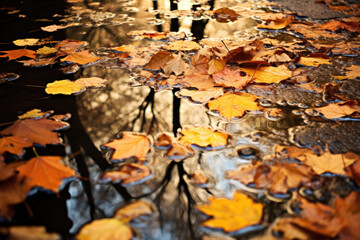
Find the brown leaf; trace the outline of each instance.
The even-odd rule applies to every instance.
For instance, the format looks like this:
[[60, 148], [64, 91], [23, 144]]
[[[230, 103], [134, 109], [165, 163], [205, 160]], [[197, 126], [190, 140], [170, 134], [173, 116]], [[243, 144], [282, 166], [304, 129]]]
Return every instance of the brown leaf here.
[[205, 56], [200, 53], [200, 50], [192, 59], [192, 63], [193, 67], [189, 69], [190, 70], [186, 72], [187, 76], [189, 74], [196, 74], [194, 73], [201, 74], [206, 74], [208, 70], [209, 66], [209, 59]]
[[187, 83], [189, 86], [190, 87], [194, 87], [198, 89], [198, 90], [205, 91], [209, 89], [212, 89], [214, 86], [212, 79], [209, 74], [188, 74], [190, 75], [186, 75], [183, 79], [183, 82]]
[[35, 109], [30, 110], [23, 114], [19, 116], [18, 115], [18, 119], [23, 120], [21, 119], [32, 118], [39, 119], [45, 117], [47, 117], [53, 113], [55, 111], [49, 110], [51, 111], [42, 112], [42, 110], [34, 108]]
[[0, 132], [0, 134], [7, 135], [11, 135], [16, 136], [22, 138], [27, 138], [31, 144], [38, 144], [42, 145], [51, 144], [57, 144], [61, 143], [61, 139], [58, 137], [58, 133], [52, 131], [56, 130], [60, 130], [69, 127], [68, 123], [56, 121], [51, 120], [42, 118], [38, 120], [32, 119], [17, 120], [14, 124], [5, 129]]
[[164, 70], [165, 74], [169, 75], [172, 73], [176, 73], [174, 74], [179, 75], [183, 73], [188, 67], [188, 65], [182, 60], [181, 53], [177, 54], [179, 55], [175, 55], [175, 57], [169, 61], [168, 61], [166, 65], [161, 68]]
[[214, 74], [212, 76], [215, 82], [215, 85], [219, 86], [230, 87], [234, 87], [238, 89], [242, 89], [245, 86], [252, 81], [252, 79], [251, 75], [246, 74], [246, 73], [239, 70], [233, 70], [226, 66], [222, 71]]
[[356, 161], [355, 163], [347, 167], [347, 172], [346, 170], [347, 175], [354, 179], [357, 185], [360, 187], [360, 161]]
[[48, 58], [32, 59], [27, 60], [17, 61], [18, 62], [23, 63], [24, 66], [28, 66], [35, 67], [45, 66], [54, 64], [57, 57], [52, 57]]
[[24, 138], [16, 136], [8, 136], [0, 138], [0, 155], [6, 153], [4, 152], [8, 152], [19, 156], [22, 154], [24, 148], [32, 146], [32, 143], [27, 140], [27, 138]]
[[[264, 45], [262, 41], [257, 39], [255, 40], [246, 42], [241, 46], [230, 51], [227, 57], [226, 58], [226, 62], [239, 62], [237, 63], [248, 62], [252, 60], [253, 60], [254, 56], [260, 52], [264, 50]], [[255, 59], [258, 60], [260, 59]]]
[[213, 148], [226, 146], [229, 135], [224, 133], [214, 131], [211, 129], [207, 127], [189, 127], [181, 130], [179, 133], [183, 135], [180, 139], [180, 142], [185, 144], [186, 145], [194, 144], [199, 146], [202, 147], [206, 147], [210, 146]]
[[345, 68], [346, 72], [346, 75], [344, 76], [333, 76], [334, 78], [341, 79], [354, 79], [359, 76], [360, 76], [360, 66], [356, 65], [352, 65], [352, 66]]
[[62, 62], [66, 61], [69, 62], [77, 63], [81, 65], [85, 65], [91, 63], [93, 63], [101, 59], [101, 57], [96, 57], [92, 55], [88, 50], [85, 51], [78, 52], [74, 52], [64, 58], [61, 59]]
[[159, 70], [161, 69], [173, 58], [170, 52], [166, 50], [165, 50], [157, 52], [155, 55], [154, 54], [148, 63], [143, 67], [146, 69], [155, 70]]
[[148, 202], [141, 200], [137, 201], [129, 204], [117, 210], [114, 217], [116, 219], [122, 220], [120, 221], [125, 222], [129, 222], [134, 219], [140, 216], [147, 215], [151, 215], [155, 212], [153, 212], [153, 208]]
[[209, 198], [210, 203], [206, 205], [196, 206], [197, 209], [206, 214], [213, 217], [201, 224], [204, 226], [214, 228], [220, 228], [227, 232], [233, 232], [252, 225], [259, 224], [261, 221], [263, 210], [263, 204], [254, 202], [250, 197], [248, 197], [245, 193], [235, 192], [233, 199], [221, 198]]
[[173, 141], [170, 148], [168, 150], [166, 154], [166, 156], [170, 159], [174, 159], [181, 160], [186, 158], [194, 154], [193, 150], [187, 145], [180, 141]]
[[360, 28], [358, 23], [354, 22], [344, 22], [336, 20], [331, 20], [331, 21], [324, 23], [319, 27], [322, 29], [333, 31], [335, 31], [341, 29], [345, 29], [351, 32], [360, 32]]
[[230, 121], [234, 118], [242, 117], [246, 111], [251, 110], [257, 110], [261, 109], [255, 101], [258, 98], [254, 95], [246, 93], [233, 93], [227, 92], [222, 96], [214, 100], [208, 101], [208, 108], [213, 111], [217, 111], [225, 118]]
[[117, 182], [121, 181], [122, 185], [123, 184], [135, 183], [151, 175], [151, 169], [147, 166], [141, 164], [133, 163], [128, 163], [123, 165], [119, 171], [108, 171], [104, 173], [101, 179], [104, 180], [108, 180], [113, 182]]
[[238, 15], [237, 14], [234, 10], [227, 8], [220, 8], [216, 10], [215, 10], [213, 14], [216, 20], [217, 21], [222, 23], [226, 23], [231, 21], [232, 22], [236, 20], [237, 20]]
[[74, 170], [61, 163], [62, 157], [56, 156], [41, 156], [39, 157], [35, 157], [31, 159], [25, 164], [21, 166], [17, 169], [20, 175], [28, 177], [30, 180], [29, 184], [33, 186], [38, 186], [57, 192], [61, 184], [63, 179], [77, 176]]
[[73, 53], [81, 47], [85, 46], [87, 43], [88, 42], [75, 40], [67, 39], [65, 40], [64, 40], [55, 45], [55, 48], [64, 53], [69, 54]]
[[113, 161], [117, 161], [115, 160], [121, 161], [128, 158], [135, 157], [139, 160], [143, 161], [148, 153], [150, 152], [150, 141], [148, 137], [147, 136], [139, 135], [132, 134], [132, 133], [131, 133], [126, 132], [122, 133], [121, 139], [116, 139], [108, 143], [102, 145], [102, 147], [108, 148], [115, 149], [114, 153], [112, 155], [111, 160]]
[[4, 53], [6, 54], [0, 55], [0, 57], [8, 57], [9, 59], [9, 61], [15, 59], [17, 59], [23, 57], [27, 57], [35, 59], [36, 57], [35, 51], [30, 50], [26, 49], [16, 49], [18, 50], [1, 51], [0, 52], [0, 53]]
[[166, 133], [163, 133], [159, 136], [158, 136], [154, 144], [155, 147], [161, 149], [166, 149], [170, 148], [172, 141], [173, 141], [172, 136]]
[[199, 172], [194, 172], [191, 176], [190, 180], [191, 180], [192, 183], [197, 185], [202, 186], [206, 185], [209, 181], [209, 179], [201, 173]]

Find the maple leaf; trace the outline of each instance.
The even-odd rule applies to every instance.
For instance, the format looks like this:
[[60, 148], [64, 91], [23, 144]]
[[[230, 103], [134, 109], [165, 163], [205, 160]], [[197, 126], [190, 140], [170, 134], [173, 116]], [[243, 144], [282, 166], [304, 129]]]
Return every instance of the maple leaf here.
[[210, 146], [213, 148], [222, 147], [228, 144], [227, 143], [227, 142], [229, 135], [224, 133], [218, 132], [216, 132], [211, 129], [207, 127], [189, 127], [181, 130], [180, 132], [183, 136], [180, 138], [180, 142], [184, 143], [186, 145], [194, 144], [199, 146], [202, 147], [206, 147]]
[[30, 110], [23, 114], [19, 116], [18, 115], [18, 119], [22, 119], [31, 118], [37, 119], [41, 118], [46, 117], [52, 114], [53, 112], [52, 110], [44, 112], [41, 111], [43, 110], [37, 109], [36, 108], [31, 110]]
[[62, 157], [56, 156], [41, 156], [39, 157], [35, 157], [31, 159], [23, 165], [18, 168], [17, 169], [20, 175], [30, 178], [30, 184], [33, 186], [39, 186], [53, 191], [58, 192], [59, 187], [61, 184], [63, 179], [77, 176], [74, 170], [68, 167], [61, 163]]
[[10, 163], [0, 162], [0, 182], [4, 181], [16, 175], [17, 174], [16, 169], [18, 167], [24, 164], [23, 162], [14, 162]]
[[203, 103], [207, 102], [212, 99], [215, 99], [223, 95], [224, 93], [222, 88], [211, 88], [205, 91], [191, 90], [185, 89], [181, 89], [177, 94], [182, 97], [187, 97], [191, 99], [192, 101], [196, 102]]
[[226, 23], [232, 21], [230, 22], [236, 21], [238, 17], [237, 13], [233, 10], [228, 8], [220, 8], [216, 10], [215, 10], [213, 14], [216, 20], [217, 21], [222, 23]]
[[107, 80], [97, 77], [90, 77], [88, 78], [81, 78], [76, 80], [75, 83], [83, 87], [88, 88], [92, 88], [105, 87], [106, 85]]
[[8, 136], [0, 138], [0, 155], [5, 153], [6, 152], [7, 152], [20, 156], [23, 151], [24, 148], [32, 146], [32, 143], [30, 142], [25, 138], [20, 137], [16, 136]]
[[211, 59], [208, 63], [208, 69], [207, 73], [210, 74], [212, 74], [217, 73], [221, 71], [225, 68], [226, 64], [226, 62], [225, 60], [217, 59]]
[[199, 90], [205, 91], [214, 87], [214, 85], [211, 77], [207, 74], [188, 74], [190, 75], [186, 75], [183, 79], [183, 82], [188, 84], [190, 87], [194, 87], [198, 89]]
[[84, 41], [73, 40], [71, 39], [67, 39], [65, 40], [64, 40], [55, 45], [55, 48], [64, 53], [69, 54], [73, 53], [81, 47], [85, 46], [88, 43]]
[[246, 93], [233, 93], [227, 92], [222, 96], [214, 100], [211, 100], [207, 105], [210, 110], [219, 112], [221, 116], [225, 118], [230, 121], [234, 118], [241, 117], [245, 114], [245, 111], [252, 110], [257, 110], [261, 109], [255, 101], [258, 98], [254, 95]]
[[149, 62], [145, 64], [144, 68], [146, 69], [155, 70], [159, 70], [162, 68], [173, 58], [170, 52], [165, 50], [157, 52], [155, 55], [153, 55]]
[[46, 85], [45, 92], [48, 94], [54, 94], [52, 95], [60, 94], [69, 95], [79, 93], [85, 90], [85, 88], [82, 88], [84, 87], [80, 85], [67, 79], [63, 79], [65, 80], [60, 80], [49, 83]]
[[290, 71], [285, 65], [281, 65], [277, 67], [267, 66], [261, 66], [257, 68], [243, 68], [245, 67], [240, 68], [240, 70], [246, 73], [254, 78], [254, 82], [259, 83], [278, 83], [283, 80], [290, 78], [292, 75], [292, 71]]
[[137, 201], [129, 204], [117, 210], [114, 216], [115, 219], [118, 219], [122, 221], [127, 223], [140, 216], [146, 215], [150, 215], [154, 214], [153, 207], [149, 202], [141, 200]]
[[331, 59], [322, 58], [318, 57], [301, 57], [299, 61], [297, 63], [307, 66], [318, 66], [322, 64], [331, 64]]
[[14, 212], [14, 206], [24, 201], [26, 197], [32, 186], [29, 182], [30, 181], [26, 176], [21, 176], [17, 174], [9, 178], [5, 181], [0, 181], [0, 217], [7, 219], [13, 216]]
[[290, 29], [303, 35], [307, 38], [314, 39], [318, 39], [319, 37], [337, 39], [335, 38], [340, 38], [345, 37], [340, 34], [339, 34], [332, 32], [327, 31], [323, 29], [320, 29], [318, 25], [312, 25], [298, 24], [294, 24], [294, 23], [290, 25]]
[[39, 39], [32, 38], [28, 38], [26, 39], [22, 39], [14, 40], [13, 43], [17, 46], [32, 46], [36, 44], [39, 40]]
[[64, 61], [76, 63], [81, 65], [85, 65], [91, 63], [93, 63], [101, 59], [101, 57], [96, 57], [92, 55], [89, 51], [90, 50], [85, 50], [87, 51], [74, 52], [64, 58], [61, 59], [62, 62], [66, 62]]
[[32, 144], [38, 144], [42, 145], [51, 144], [57, 144], [61, 143], [61, 139], [58, 137], [58, 133], [52, 131], [58, 130], [62, 130], [69, 127], [69, 123], [63, 122], [55, 121], [43, 118], [36, 120], [31, 118], [31, 119], [18, 120], [12, 125], [1, 131], [0, 134], [5, 135], [11, 135], [16, 136], [22, 138], [26, 138]]
[[76, 239], [81, 240], [96, 240], [100, 239], [105, 240], [112, 240], [116, 239], [127, 240], [131, 240], [133, 236], [133, 233], [130, 227], [121, 221], [113, 218], [103, 219], [95, 220], [84, 226], [76, 237]]
[[18, 50], [1, 51], [0, 52], [0, 53], [4, 53], [6, 54], [0, 55], [0, 57], [8, 57], [9, 59], [9, 61], [15, 59], [22, 58], [20, 57], [25, 57], [34, 58], [35, 60], [36, 56], [35, 51], [26, 49], [16, 49]]
[[179, 54], [174, 57], [174, 58], [167, 62], [167, 64], [163, 67], [161, 68], [164, 70], [165, 74], [169, 75], [174, 72], [176, 75], [180, 75], [181, 74], [186, 70], [188, 66], [187, 65], [182, 59], [181, 54]]
[[217, 86], [232, 87], [234, 87], [238, 89], [242, 89], [245, 86], [250, 82], [252, 81], [252, 77], [244, 72], [242, 72], [239, 70], [233, 70], [226, 66], [222, 71], [214, 74], [212, 76]]
[[357, 103], [356, 101], [346, 101], [348, 102], [330, 103], [329, 105], [322, 107], [313, 109], [321, 113], [325, 118], [329, 119], [333, 119], [340, 118], [346, 116], [348, 116], [356, 112], [360, 111], [360, 107]]
[[150, 141], [148, 137], [146, 136], [140, 135], [136, 135], [131, 133], [123, 132], [122, 135], [121, 139], [116, 139], [108, 143], [101, 145], [102, 148], [108, 148], [115, 149], [114, 153], [112, 155], [111, 160], [114, 161], [118, 160], [118, 162], [131, 157], [135, 157], [139, 160], [144, 160], [146, 156], [150, 151]]
[[261, 221], [263, 209], [263, 204], [255, 202], [249, 197], [245, 194], [240, 192], [235, 192], [233, 199], [221, 198], [209, 198], [209, 205], [196, 206], [197, 209], [206, 214], [213, 217], [201, 224], [206, 227], [216, 228], [220, 228], [227, 232], [233, 232], [252, 225], [259, 224]]
[[141, 164], [133, 163], [128, 163], [123, 165], [119, 171], [108, 171], [104, 173], [101, 179], [104, 180], [108, 180], [114, 182], [119, 182], [121, 181], [123, 185], [124, 184], [134, 183], [144, 179], [150, 176], [151, 172], [151, 169], [147, 166]]
[[193, 41], [184, 41], [180, 40], [182, 41], [176, 41], [172, 42], [168, 45], [164, 47], [164, 48], [168, 50], [179, 51], [186, 51], [197, 50], [201, 48], [201, 46], [197, 43]]
[[257, 28], [274, 29], [282, 29], [286, 27], [293, 22], [294, 18], [294, 15], [290, 15], [288, 16], [283, 18], [277, 19], [270, 19], [266, 21], [268, 23], [266, 24], [261, 24], [257, 25]]

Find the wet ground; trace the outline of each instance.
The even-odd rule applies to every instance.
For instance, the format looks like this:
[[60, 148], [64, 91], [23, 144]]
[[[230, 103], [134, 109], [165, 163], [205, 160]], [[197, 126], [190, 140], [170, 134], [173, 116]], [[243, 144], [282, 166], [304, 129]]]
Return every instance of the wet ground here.
[[[312, 38], [288, 28], [276, 30], [256, 28], [261, 21], [260, 13], [295, 12], [295, 23], [305, 21], [316, 23], [359, 15], [357, 11], [335, 11], [325, 4], [312, 1], [253, 1], [215, 1], [191, 3], [186, 1], [173, 2], [163, 1], [42, 1], [1, 1], [1, 36], [0, 51], [15, 49], [12, 40], [28, 38], [51, 39], [54, 43], [66, 39], [86, 41], [90, 50], [95, 54], [105, 59], [95, 63], [76, 66], [58, 62], [50, 65], [37, 67], [25, 67], [21, 63], [0, 58], [0, 73], [14, 73], [20, 75], [18, 79], [12, 81], [4, 80], [0, 86], [1, 108], [0, 119], [1, 129], [5, 129], [22, 114], [34, 108], [44, 111], [53, 110], [57, 114], [70, 113], [72, 117], [67, 121], [72, 127], [60, 133], [65, 145], [48, 145], [44, 147], [36, 147], [36, 154], [28, 147], [21, 159], [27, 160], [37, 155], [64, 156], [80, 177], [64, 181], [59, 194], [43, 189], [35, 189], [28, 196], [25, 202], [15, 206], [15, 215], [10, 219], [0, 219], [1, 226], [45, 226], [48, 232], [56, 232], [65, 239], [73, 239], [84, 225], [96, 219], [111, 218], [116, 210], [138, 199], [150, 201], [155, 210], [151, 216], [134, 220], [131, 224], [135, 239], [225, 239], [249, 239], [265, 233], [276, 219], [289, 214], [286, 206], [297, 190], [310, 199], [328, 204], [336, 196], [345, 196], [360, 189], [351, 176], [328, 173], [316, 176], [316, 184], [296, 187], [282, 193], [272, 193], [268, 188], [260, 188], [227, 178], [227, 172], [249, 163], [273, 161], [275, 145], [296, 146], [318, 152], [328, 149], [334, 154], [352, 153], [360, 154], [358, 113], [353, 113], [334, 119], [327, 119], [318, 114], [314, 114], [311, 109], [343, 101], [359, 101], [359, 76], [339, 81], [335, 76], [345, 75], [345, 67], [359, 64], [359, 32], [337, 31], [334, 38]], [[302, 88], [303, 82], [292, 77], [279, 83], [263, 84], [250, 84], [239, 91], [226, 85], [223, 92], [246, 92], [256, 95], [261, 111], [248, 111], [244, 116], [228, 119], [218, 111], [210, 111], [207, 101], [201, 104], [188, 97], [181, 97], [177, 91], [185, 88], [196, 90], [199, 86], [175, 85], [156, 76], [147, 78], [141, 66], [148, 62], [155, 53], [179, 37], [156, 40], [129, 33], [136, 30], [185, 33], [185, 38], [198, 42], [202, 39], [221, 39], [233, 50], [232, 42], [243, 40], [266, 39], [277, 40], [287, 54], [296, 53], [289, 65], [292, 70], [298, 69], [307, 76], [305, 83], [312, 83], [312, 89]], [[111, 152], [101, 149], [100, 145], [120, 137], [123, 131], [146, 133], [155, 142], [160, 134], [167, 133], [179, 136], [178, 129], [196, 125], [208, 126], [230, 135], [227, 145], [217, 149], [195, 147], [195, 152], [185, 159], [173, 159], [166, 156], [166, 151], [153, 148], [146, 158], [146, 166], [150, 167], [152, 175], [133, 184], [112, 183], [101, 181], [102, 172], [122, 167], [124, 163], [111, 161]], [[240, 190], [265, 206], [261, 223], [231, 233], [200, 226], [208, 217], [193, 207], [206, 203], [211, 196], [231, 198], [235, 190]], [[49, 95], [43, 90], [47, 83], [63, 79], [75, 80], [81, 77], [99, 77], [109, 81], [104, 88], [90, 89], [78, 95]], [[297, 62], [301, 51], [306, 55], [313, 51], [327, 56], [332, 60], [331, 64], [304, 66]], [[225, 23], [211, 15], [210, 11], [223, 7], [233, 9], [240, 13], [236, 21]], [[343, 40], [347, 42], [350, 53], [325, 51], [310, 41], [319, 40], [318, 44], [339, 43]], [[122, 45], [133, 45], [136, 50], [131, 57], [112, 58], [114, 48]], [[65, 28], [52, 32], [41, 31], [41, 27], [52, 25], [72, 24]], [[189, 66], [197, 51], [180, 50]], [[206, 184], [197, 184], [193, 178], [195, 173], [199, 173], [207, 179]], [[339, 2], [338, 6], [356, 4], [356, 1]], [[16, 157], [6, 155], [6, 162], [17, 161]], [[265, 42], [265, 47], [270, 49], [278, 45]], [[137, 158], [127, 159], [125, 163], [137, 162]], [[293, 43], [299, 46], [289, 47]], [[290, 162], [299, 162], [291, 158]], [[175, 74], [177, 78], [183, 74]]]

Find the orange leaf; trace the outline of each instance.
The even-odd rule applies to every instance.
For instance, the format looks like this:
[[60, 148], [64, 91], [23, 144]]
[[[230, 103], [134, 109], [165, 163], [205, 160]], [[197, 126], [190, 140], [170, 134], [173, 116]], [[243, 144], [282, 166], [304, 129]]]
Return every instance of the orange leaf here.
[[148, 202], [141, 200], [137, 201], [129, 204], [117, 210], [115, 214], [114, 218], [121, 220], [123, 222], [129, 222], [135, 218], [145, 215], [149, 215], [153, 214], [153, 207]]
[[66, 39], [55, 45], [55, 48], [64, 53], [69, 54], [73, 53], [81, 47], [86, 45], [88, 43], [84, 41], [73, 40], [69, 39]]
[[139, 160], [144, 160], [146, 156], [150, 151], [150, 141], [148, 137], [146, 136], [140, 135], [136, 135], [131, 133], [124, 132], [122, 135], [121, 139], [116, 139], [111, 142], [102, 145], [102, 147], [110, 148], [115, 149], [115, 150], [111, 158], [112, 161], [118, 160], [121, 161], [128, 158], [132, 157], [136, 157]]
[[207, 127], [191, 127], [183, 129], [179, 132], [183, 135], [180, 139], [180, 142], [184, 143], [186, 145], [194, 144], [203, 147], [211, 146], [212, 148], [221, 147], [225, 146], [227, 144], [228, 134], [222, 133], [220, 132], [216, 132]]
[[222, 88], [210, 88], [209, 90], [203, 91], [194, 90], [182, 89], [178, 92], [178, 95], [182, 97], [187, 97], [191, 98], [192, 101], [197, 102], [203, 103], [207, 102], [212, 99], [215, 99], [223, 95], [224, 93]]
[[322, 64], [331, 64], [331, 59], [322, 58], [318, 57], [301, 57], [298, 63], [307, 66], [318, 66]]
[[256, 27], [258, 28], [275, 29], [282, 29], [286, 27], [291, 23], [292, 23], [294, 19], [294, 15], [290, 15], [290, 16], [284, 18], [278, 19], [271, 19], [267, 20], [267, 24], [261, 24]]
[[23, 151], [24, 148], [32, 146], [32, 143], [30, 142], [25, 138], [20, 137], [16, 136], [5, 136], [7, 137], [0, 138], [0, 155], [5, 153], [6, 152], [7, 152], [20, 156]]
[[190, 87], [194, 87], [200, 90], [204, 90], [204, 91], [214, 87], [213, 81], [212, 81], [211, 77], [207, 74], [188, 74], [190, 75], [186, 75], [183, 79], [184, 82], [189, 84]]
[[166, 156], [170, 159], [174, 159], [181, 160], [193, 155], [193, 150], [187, 145], [183, 145], [182, 142], [173, 141], [170, 148], [169, 149], [166, 154]]
[[174, 74], [179, 75], [181, 74], [186, 70], [188, 66], [182, 59], [181, 54], [178, 54], [172, 59], [164, 66], [161, 68], [164, 70], [165, 74], [169, 75], [172, 73], [176, 73]]
[[281, 65], [277, 67], [267, 66], [263, 66], [256, 68], [240, 68], [241, 71], [243, 71], [254, 78], [254, 82], [259, 83], [278, 83], [283, 80], [290, 78], [292, 76], [292, 72], [284, 65]]
[[332, 20], [328, 22], [322, 24], [320, 28], [323, 29], [327, 30], [334, 31], [341, 29], [345, 29], [351, 32], [360, 32], [360, 28], [358, 23], [354, 22], [343, 22], [336, 20]]
[[360, 66], [356, 65], [352, 65], [352, 66], [345, 68], [346, 72], [346, 75], [344, 76], [333, 76], [334, 78], [339, 79], [353, 79], [359, 76], [360, 76]]
[[209, 198], [209, 205], [196, 206], [197, 209], [208, 215], [214, 217], [201, 224], [206, 227], [216, 228], [220, 228], [227, 232], [231, 232], [236, 231], [241, 229], [255, 224], [259, 224], [261, 221], [263, 209], [263, 205], [255, 202], [249, 197], [245, 193], [235, 192], [233, 199], [221, 198]]
[[76, 237], [76, 239], [81, 240], [100, 240], [98, 239], [107, 240], [116, 240], [114, 239], [128, 240], [132, 239], [133, 233], [130, 227], [119, 220], [112, 218], [107, 219], [103, 219], [95, 220], [87, 224], [81, 229], [79, 233]]
[[0, 57], [8, 57], [10, 61], [11, 60], [16, 59], [23, 57], [27, 57], [35, 59], [36, 57], [35, 51], [30, 50], [26, 49], [16, 49], [18, 50], [1, 51], [0, 52], [1, 53], [6, 53], [2, 55], [0, 55]]
[[98, 61], [102, 57], [96, 57], [92, 55], [88, 50], [85, 51], [77, 52], [72, 53], [61, 60], [62, 62], [66, 61], [81, 64], [79, 65], [84, 65]]
[[315, 110], [320, 112], [325, 118], [330, 119], [334, 119], [350, 115], [356, 112], [360, 111], [360, 106], [354, 101], [348, 101], [346, 102], [334, 103], [330, 103], [329, 105], [322, 107], [318, 108], [314, 108]]
[[74, 170], [62, 164], [61, 161], [62, 157], [56, 156], [41, 156], [39, 157], [35, 157], [31, 159], [25, 164], [18, 168], [20, 175], [26, 176], [30, 178], [30, 184], [33, 186], [38, 186], [57, 192], [60, 185], [61, 185], [62, 179], [77, 176]]
[[210, 74], [212, 74], [217, 73], [221, 71], [225, 68], [226, 64], [226, 62], [225, 60], [217, 59], [213, 59], [208, 62], [208, 69], [207, 73]]
[[236, 93], [238, 94], [227, 92], [222, 96], [214, 100], [211, 100], [208, 104], [209, 109], [213, 111], [219, 111], [220, 115], [224, 117], [228, 120], [238, 117], [242, 117], [247, 110], [256, 110], [261, 109], [255, 101], [258, 98], [254, 95], [246, 93]]
[[43, 118], [38, 120], [32, 119], [17, 120], [14, 124], [5, 129], [0, 132], [0, 134], [7, 135], [11, 135], [16, 136], [22, 138], [27, 138], [30, 143], [32, 144], [36, 143], [41, 145], [52, 144], [57, 144], [61, 143], [61, 139], [58, 137], [58, 133], [52, 131], [56, 130], [60, 130], [69, 127], [68, 123], [50, 120]]
[[176, 41], [172, 42], [167, 46], [163, 47], [166, 48], [167, 50], [180, 51], [186, 51], [197, 50], [201, 48], [201, 46], [197, 43], [194, 41], [185, 41], [179, 40], [181, 41]]
[[109, 180], [113, 182], [117, 182], [121, 181], [124, 184], [134, 183], [139, 181], [151, 175], [151, 169], [147, 166], [135, 163], [128, 163], [123, 165], [119, 171], [109, 171], [105, 172], [101, 179], [104, 180]]
[[209, 59], [205, 56], [200, 53], [200, 51], [192, 58], [192, 62], [193, 68], [189, 69], [191, 70], [185, 74], [188, 74], [193, 73], [206, 74], [208, 70], [209, 66]]
[[143, 67], [146, 69], [155, 70], [159, 70], [165, 66], [169, 61], [171, 58], [172, 60], [172, 56], [170, 52], [166, 50], [162, 51], [160, 51], [153, 55], [149, 62]]
[[219, 86], [230, 87], [234, 87], [238, 89], [242, 89], [245, 86], [250, 82], [252, 81], [251, 75], [246, 74], [245, 72], [241, 72], [240, 70], [233, 70], [226, 66], [222, 71], [212, 75], [213, 78], [215, 82], [215, 85]]

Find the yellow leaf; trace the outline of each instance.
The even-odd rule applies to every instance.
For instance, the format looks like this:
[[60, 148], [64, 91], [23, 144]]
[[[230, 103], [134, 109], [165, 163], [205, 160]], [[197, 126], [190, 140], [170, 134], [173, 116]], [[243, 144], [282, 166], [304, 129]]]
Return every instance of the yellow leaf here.
[[78, 93], [84, 90], [84, 88], [78, 84], [69, 80], [65, 79], [66, 80], [62, 80], [51, 82], [53, 83], [48, 83], [45, 90], [47, 94], [59, 94], [70, 95], [76, 93]]
[[180, 138], [180, 142], [186, 145], [194, 144], [203, 147], [211, 146], [213, 148], [225, 146], [227, 144], [228, 134], [222, 133], [220, 132], [216, 132], [207, 127], [189, 127], [191, 128], [186, 128], [181, 130], [180, 132], [183, 136]]
[[263, 209], [263, 205], [259, 203], [255, 203], [252, 199], [245, 194], [239, 192], [235, 192], [233, 199], [221, 198], [209, 198], [209, 205], [196, 206], [196, 208], [206, 214], [213, 217], [201, 224], [206, 227], [216, 228], [220, 228], [227, 232], [231, 232], [236, 231], [249, 226], [260, 223], [262, 216]]
[[298, 63], [307, 66], [318, 66], [322, 64], [331, 64], [330, 59], [321, 58], [317, 57], [301, 57]]
[[222, 96], [216, 99], [209, 102], [208, 105], [209, 109], [213, 111], [219, 111], [220, 115], [224, 117], [228, 120], [238, 117], [242, 117], [247, 110], [256, 110], [261, 109], [255, 101], [258, 98], [254, 95], [246, 93], [239, 93], [237, 94], [228, 92]]
[[30, 110], [23, 114], [19, 116], [18, 115], [18, 119], [34, 118], [36, 119], [48, 116], [53, 113], [53, 111], [49, 111], [43, 112], [39, 109], [35, 109], [37, 108]]
[[180, 51], [184, 51], [197, 50], [201, 48], [201, 46], [197, 43], [193, 41], [183, 41], [179, 40], [181, 41], [177, 41], [171, 42], [168, 46], [164, 47], [168, 50]]
[[222, 88], [210, 88], [209, 90], [203, 91], [194, 90], [182, 89], [178, 92], [178, 95], [183, 97], [187, 97], [191, 98], [192, 101], [203, 103], [215, 98], [217, 98], [223, 95], [224, 93]]
[[112, 218], [106, 219], [95, 220], [90, 223], [85, 225], [81, 230], [75, 239], [82, 240], [100, 240], [98, 239], [105, 240], [129, 240], [133, 237], [133, 233], [130, 227], [117, 219]]
[[22, 39], [14, 40], [13, 43], [18, 46], [31, 46], [36, 44], [39, 40], [40, 39], [28, 38], [26, 39]]
[[58, 51], [56, 48], [55, 48], [44, 46], [45, 47], [39, 48], [36, 52], [37, 54], [46, 55], [54, 53]]
[[219, 59], [213, 59], [211, 60], [210, 60], [208, 64], [209, 64], [209, 68], [207, 73], [210, 74], [212, 74], [222, 71], [226, 65], [226, 64], [225, 60]]
[[287, 79], [292, 76], [292, 72], [284, 65], [281, 65], [277, 67], [267, 66], [263, 66], [256, 68], [240, 68], [240, 70], [245, 72], [249, 75], [254, 77], [254, 82], [259, 83], [278, 83], [283, 80]]

